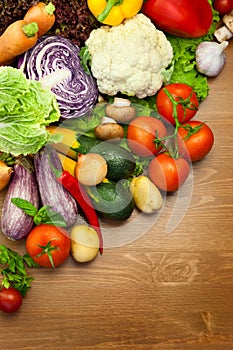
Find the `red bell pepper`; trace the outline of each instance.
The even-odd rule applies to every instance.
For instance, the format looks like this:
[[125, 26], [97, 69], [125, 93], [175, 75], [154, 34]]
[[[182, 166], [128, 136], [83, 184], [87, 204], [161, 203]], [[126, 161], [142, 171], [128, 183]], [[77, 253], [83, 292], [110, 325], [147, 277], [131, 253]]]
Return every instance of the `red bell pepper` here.
[[209, 30], [213, 20], [213, 12], [211, 6], [207, 0], [149, 0], [144, 2], [142, 9], [142, 13], [151, 19], [155, 26], [167, 33], [178, 36], [190, 38], [200, 37], [206, 34]]

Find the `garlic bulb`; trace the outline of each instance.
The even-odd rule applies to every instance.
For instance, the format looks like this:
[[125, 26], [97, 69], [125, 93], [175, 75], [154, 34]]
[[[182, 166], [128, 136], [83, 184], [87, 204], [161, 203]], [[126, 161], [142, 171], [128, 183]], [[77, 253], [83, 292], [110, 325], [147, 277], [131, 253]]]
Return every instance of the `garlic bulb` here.
[[228, 41], [224, 41], [220, 44], [216, 42], [208, 42], [206, 41], [201, 43], [197, 46], [196, 53], [196, 67], [199, 72], [207, 76], [208, 77], [216, 77], [222, 70], [226, 62], [226, 54], [224, 51], [228, 45], [229, 43]]

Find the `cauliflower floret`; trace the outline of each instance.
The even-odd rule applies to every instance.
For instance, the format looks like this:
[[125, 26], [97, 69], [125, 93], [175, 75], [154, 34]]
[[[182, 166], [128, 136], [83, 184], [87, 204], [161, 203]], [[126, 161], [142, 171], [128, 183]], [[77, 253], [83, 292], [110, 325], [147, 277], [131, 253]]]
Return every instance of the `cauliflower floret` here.
[[120, 25], [111, 27], [107, 26], [101, 26], [100, 28], [93, 30], [85, 43], [91, 56], [91, 70], [94, 77], [96, 78], [99, 91], [104, 94], [115, 95], [119, 92], [140, 98], [154, 95], [161, 87], [164, 81], [164, 72], [171, 62], [173, 57], [173, 51], [170, 43], [163, 32], [157, 29], [148, 17], [140, 13], [133, 17], [126, 20]]

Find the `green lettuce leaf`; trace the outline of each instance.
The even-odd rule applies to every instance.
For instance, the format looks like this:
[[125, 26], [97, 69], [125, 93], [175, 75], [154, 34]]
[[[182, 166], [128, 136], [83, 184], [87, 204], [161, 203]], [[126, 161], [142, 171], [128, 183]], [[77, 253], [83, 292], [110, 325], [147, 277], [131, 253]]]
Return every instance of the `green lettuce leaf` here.
[[0, 151], [10, 153], [15, 156], [21, 155], [34, 154], [43, 146], [48, 142], [52, 142], [50, 134], [46, 129], [47, 125], [60, 119], [60, 111], [54, 94], [48, 89], [44, 89], [39, 82], [27, 79], [21, 70], [11, 67], [0, 67]]
[[[172, 64], [172, 68], [173, 72], [170, 79], [169, 83], [174, 83], [178, 82], [187, 84], [193, 87], [193, 88], [196, 93], [199, 100], [202, 101], [207, 97], [209, 90], [208, 81], [206, 77], [197, 71], [196, 66], [195, 54], [197, 46], [204, 41], [209, 41], [213, 40], [216, 26], [219, 21], [219, 17], [218, 12], [213, 9], [213, 20], [212, 25], [208, 33], [204, 36], [197, 38], [185, 38], [174, 36], [167, 34], [167, 38], [170, 42], [173, 48], [173, 53], [174, 55]], [[209, 0], [211, 6], [213, 1]]]

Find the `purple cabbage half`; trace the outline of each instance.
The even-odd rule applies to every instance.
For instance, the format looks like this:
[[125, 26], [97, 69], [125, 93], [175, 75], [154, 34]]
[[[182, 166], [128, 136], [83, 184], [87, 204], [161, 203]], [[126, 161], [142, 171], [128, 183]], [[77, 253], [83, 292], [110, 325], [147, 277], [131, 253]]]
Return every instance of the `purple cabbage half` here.
[[79, 54], [80, 50], [78, 46], [74, 45], [70, 40], [60, 36], [43, 36], [37, 40], [36, 45], [19, 58], [18, 64], [18, 68], [24, 72], [27, 78], [40, 81], [43, 87], [48, 87], [55, 95], [58, 103], [62, 118], [67, 119], [82, 116], [89, 112], [96, 102], [98, 97], [98, 90], [96, 82], [92, 75], [85, 72], [81, 64]]

